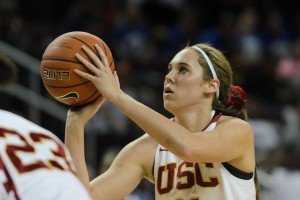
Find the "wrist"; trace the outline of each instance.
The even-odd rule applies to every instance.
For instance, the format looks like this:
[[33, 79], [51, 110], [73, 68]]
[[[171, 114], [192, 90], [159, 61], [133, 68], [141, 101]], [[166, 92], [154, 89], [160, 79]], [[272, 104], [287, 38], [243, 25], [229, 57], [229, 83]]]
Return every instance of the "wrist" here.
[[67, 119], [66, 122], [66, 130], [71, 130], [69, 131], [74, 132], [73, 130], [77, 130], [84, 129], [84, 124], [79, 121]]
[[112, 99], [109, 100], [114, 104], [117, 105], [121, 102], [122, 102], [122, 101], [126, 95], [126, 93], [124, 93], [121, 89], [120, 91], [116, 93]]

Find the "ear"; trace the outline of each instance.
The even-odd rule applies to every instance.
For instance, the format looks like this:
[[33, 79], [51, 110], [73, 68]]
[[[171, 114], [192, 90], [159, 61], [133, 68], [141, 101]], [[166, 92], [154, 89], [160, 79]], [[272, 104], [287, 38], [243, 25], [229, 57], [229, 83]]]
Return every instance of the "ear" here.
[[206, 91], [208, 93], [216, 93], [218, 89], [220, 86], [220, 81], [217, 79], [212, 79], [209, 83], [207, 88]]

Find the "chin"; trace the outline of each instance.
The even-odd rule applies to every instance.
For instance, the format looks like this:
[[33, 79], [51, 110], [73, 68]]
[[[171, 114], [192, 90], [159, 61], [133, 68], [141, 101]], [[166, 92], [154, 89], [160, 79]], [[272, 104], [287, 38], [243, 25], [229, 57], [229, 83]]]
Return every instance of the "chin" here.
[[173, 114], [175, 110], [175, 106], [170, 104], [170, 102], [166, 102], [165, 100], [164, 105], [165, 110], [166, 110], [172, 114]]

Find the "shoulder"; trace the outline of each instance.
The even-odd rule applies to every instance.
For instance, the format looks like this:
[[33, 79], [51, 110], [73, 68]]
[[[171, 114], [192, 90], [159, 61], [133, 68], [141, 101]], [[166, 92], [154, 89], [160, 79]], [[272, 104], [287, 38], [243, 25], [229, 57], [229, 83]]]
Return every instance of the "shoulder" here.
[[[9, 111], [3, 110], [0, 109], [0, 118], [1, 118], [0, 122], [0, 126], [4, 128], [22, 129], [28, 129], [33, 131], [38, 130], [38, 131], [50, 133], [50, 131], [33, 122], [29, 120], [24, 117]], [[27, 130], [25, 131], [29, 132]]]
[[146, 177], [151, 179], [152, 169], [154, 161], [156, 149], [158, 145], [158, 143], [147, 134], [144, 134], [144, 135], [138, 138], [127, 145], [125, 147], [121, 152], [123, 156], [121, 156], [125, 159], [130, 159], [132, 160], [140, 166], [142, 166], [145, 171], [147, 174], [145, 175]]
[[157, 147], [158, 143], [147, 134], [144, 134], [144, 135], [136, 139], [129, 143], [123, 148], [121, 152], [128, 154], [132, 154], [136, 155], [143, 154], [147, 154], [152, 151], [152, 148], [155, 151]]
[[248, 172], [252, 172], [255, 167], [255, 158], [254, 133], [253, 129], [250, 124], [246, 121], [238, 118], [227, 116], [223, 116], [219, 121], [216, 127], [216, 132], [223, 140], [227, 140], [228, 143], [231, 149], [232, 147], [232, 152], [235, 157], [234, 159], [229, 159], [228, 163], [237, 168], [243, 171]]
[[147, 134], [144, 134], [144, 135], [140, 137], [126, 145], [124, 149], [123, 150], [131, 154], [133, 154], [144, 159], [145, 156], [150, 156], [155, 154], [155, 151], [158, 145], [158, 143]]
[[227, 126], [230, 125], [228, 126], [249, 128], [252, 129], [251, 125], [246, 121], [239, 118], [225, 115], [222, 115], [219, 120], [217, 124], [217, 126]]
[[222, 115], [217, 123], [216, 128], [216, 129], [218, 132], [234, 134], [239, 134], [239, 136], [248, 137], [249, 137], [249, 139], [253, 137], [254, 133], [252, 126], [246, 121], [239, 118], [223, 115]]
[[158, 143], [147, 134], [145, 134], [135, 140], [128, 144], [127, 146], [129, 146], [135, 149], [136, 150], [143, 151], [150, 148], [156, 148], [158, 144]]

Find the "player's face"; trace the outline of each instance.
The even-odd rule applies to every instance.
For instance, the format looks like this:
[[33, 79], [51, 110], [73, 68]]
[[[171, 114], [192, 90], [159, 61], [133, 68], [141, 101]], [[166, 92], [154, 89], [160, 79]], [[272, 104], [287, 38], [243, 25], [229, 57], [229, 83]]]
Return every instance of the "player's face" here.
[[176, 54], [175, 57], [171, 61], [168, 66], [168, 73], [165, 78], [163, 96], [165, 109], [174, 114], [180, 110], [185, 111], [192, 109], [196, 109], [196, 107], [200, 106], [202, 101], [205, 88], [205, 84], [208, 84], [203, 79], [203, 69], [199, 64], [197, 60], [200, 56], [196, 52], [191, 49], [185, 49]]

